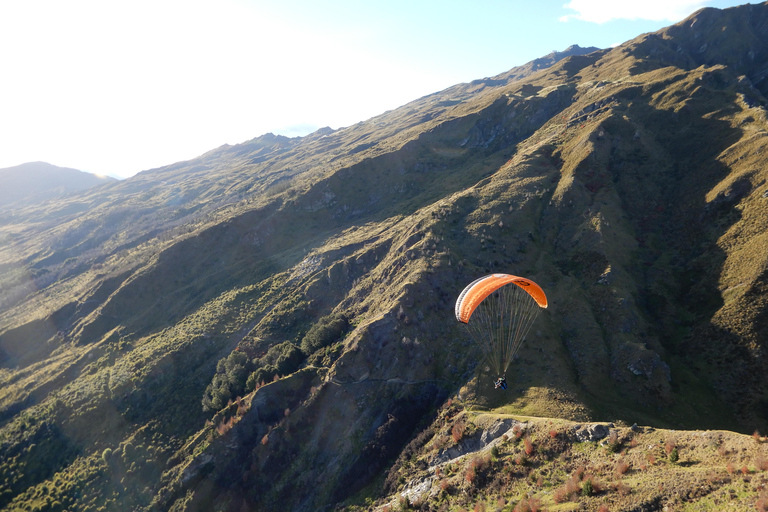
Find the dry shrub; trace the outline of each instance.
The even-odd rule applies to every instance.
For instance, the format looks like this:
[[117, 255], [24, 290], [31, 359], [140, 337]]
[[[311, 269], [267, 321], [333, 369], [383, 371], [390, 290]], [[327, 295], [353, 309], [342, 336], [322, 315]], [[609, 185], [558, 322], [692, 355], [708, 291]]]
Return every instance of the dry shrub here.
[[578, 497], [581, 493], [580, 478], [575, 475], [567, 480], [565, 484], [554, 491], [553, 496], [555, 503], [563, 503], [570, 500], [573, 501], [578, 501]]
[[514, 509], [514, 512], [541, 512], [541, 505], [539, 500], [535, 498], [531, 498], [529, 499], [524, 499], [517, 503]]
[[519, 424], [515, 424], [512, 429], [514, 437], [519, 440], [522, 435], [522, 429]]
[[486, 508], [485, 504], [483, 502], [479, 502], [477, 503], [476, 503], [474, 508], [473, 511], [476, 512], [485, 512]]
[[601, 493], [604, 489], [603, 488], [603, 484], [594, 476], [589, 474], [584, 477], [583, 481], [582, 490], [582, 494], [589, 496]]
[[625, 474], [626, 474], [629, 469], [629, 464], [625, 461], [623, 459], [619, 459], [615, 465], [614, 470], [617, 476], [621, 476]]
[[761, 457], [759, 457], [756, 462], [756, 468], [761, 471], [767, 471], [768, 469], [768, 459]]
[[557, 438], [558, 433], [557, 430], [552, 429], [549, 433], [550, 438], [554, 439]]
[[466, 425], [465, 421], [461, 420], [454, 423], [451, 431], [453, 442], [457, 443], [463, 438]]
[[760, 443], [762, 440], [760, 433], [758, 430], [755, 430], [752, 436], [756, 443]]
[[524, 440], [525, 452], [528, 456], [532, 455], [533, 451], [534, 451], [532, 441], [531, 441], [529, 436], [526, 436]]
[[629, 495], [631, 492], [631, 488], [626, 484], [622, 482], [618, 482], [620, 483], [615, 484], [614, 489], [615, 492], [623, 496]]
[[482, 456], [476, 456], [472, 458], [468, 466], [476, 471], [483, 471], [489, 466], [491, 459], [489, 455]]
[[553, 499], [555, 503], [560, 504], [568, 501], [569, 497], [565, 487], [559, 487], [554, 491], [553, 495]]
[[667, 440], [665, 444], [665, 451], [668, 456], [669, 456], [676, 447], [676, 446], [675, 442], [671, 440]]
[[728, 463], [726, 466], [726, 471], [730, 474], [732, 474], [736, 471], [732, 462], [728, 462]]
[[600, 506], [597, 510], [597, 512], [609, 512], [610, 509], [609, 508], [607, 504], [604, 503], [600, 505]]
[[768, 496], [764, 493], [762, 493], [759, 497], [755, 505], [757, 512], [768, 512]]
[[646, 457], [650, 465], [655, 465], [656, 461], [656, 458], [654, 454], [649, 452]]

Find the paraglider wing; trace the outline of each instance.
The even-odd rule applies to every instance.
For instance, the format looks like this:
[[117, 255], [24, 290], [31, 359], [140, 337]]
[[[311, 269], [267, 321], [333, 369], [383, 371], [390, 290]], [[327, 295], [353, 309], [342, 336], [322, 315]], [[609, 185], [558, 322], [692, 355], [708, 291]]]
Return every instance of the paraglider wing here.
[[478, 279], [467, 286], [460, 295], [456, 303], [455, 312], [457, 320], [463, 323], [468, 323], [472, 314], [480, 303], [496, 290], [512, 282], [526, 291], [537, 304], [540, 308], [547, 308], [548, 304], [546, 296], [543, 290], [534, 282], [526, 278], [516, 276], [507, 274], [492, 274]]
[[503, 375], [540, 310], [547, 307], [548, 303], [544, 291], [534, 282], [527, 278], [506, 274], [492, 274], [473, 281], [460, 293], [455, 306], [455, 315], [458, 321], [464, 324], [490, 364], [499, 376]]

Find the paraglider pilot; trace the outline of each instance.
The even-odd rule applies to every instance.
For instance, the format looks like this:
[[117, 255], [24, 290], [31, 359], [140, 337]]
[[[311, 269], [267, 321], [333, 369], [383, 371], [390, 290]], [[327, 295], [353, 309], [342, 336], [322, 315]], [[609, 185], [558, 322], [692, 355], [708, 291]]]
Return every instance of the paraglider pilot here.
[[500, 388], [505, 390], [507, 389], [507, 385], [506, 381], [505, 376], [501, 376], [494, 384], [495, 389], [499, 389]]

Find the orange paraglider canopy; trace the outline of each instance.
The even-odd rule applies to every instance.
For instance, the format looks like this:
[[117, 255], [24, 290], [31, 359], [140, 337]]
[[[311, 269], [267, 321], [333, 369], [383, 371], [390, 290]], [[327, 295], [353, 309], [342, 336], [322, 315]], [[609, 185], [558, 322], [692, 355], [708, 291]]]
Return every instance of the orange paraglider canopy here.
[[493, 274], [478, 279], [466, 287], [457, 300], [455, 308], [455, 313], [457, 320], [466, 324], [479, 304], [492, 293], [503, 286], [512, 283], [518, 286], [530, 295], [541, 308], [546, 308], [548, 304], [546, 296], [543, 290], [534, 282], [526, 278], [507, 274]]

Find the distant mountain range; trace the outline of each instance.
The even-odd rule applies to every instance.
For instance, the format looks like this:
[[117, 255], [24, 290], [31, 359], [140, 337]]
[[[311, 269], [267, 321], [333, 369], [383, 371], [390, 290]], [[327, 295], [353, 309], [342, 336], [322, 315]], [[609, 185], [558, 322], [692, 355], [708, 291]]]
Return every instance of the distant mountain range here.
[[[10, 510], [246, 511], [251, 510], [532, 510], [529, 499], [550, 510], [761, 510], [768, 456], [768, 126], [768, 4], [701, 10], [678, 24], [605, 50], [570, 48], [493, 77], [454, 86], [341, 130], [322, 129], [305, 137], [262, 136], [184, 161], [20, 208], [0, 210], [0, 508]], [[541, 286], [549, 300], [506, 374], [507, 391], [495, 390], [489, 365], [454, 316], [455, 300], [467, 284], [491, 272], [525, 276]]]
[[31, 162], [12, 167], [0, 169], [0, 209], [13, 205], [20, 206], [43, 202], [65, 194], [116, 181], [114, 178], [83, 172], [75, 169], [59, 167], [43, 162]]

